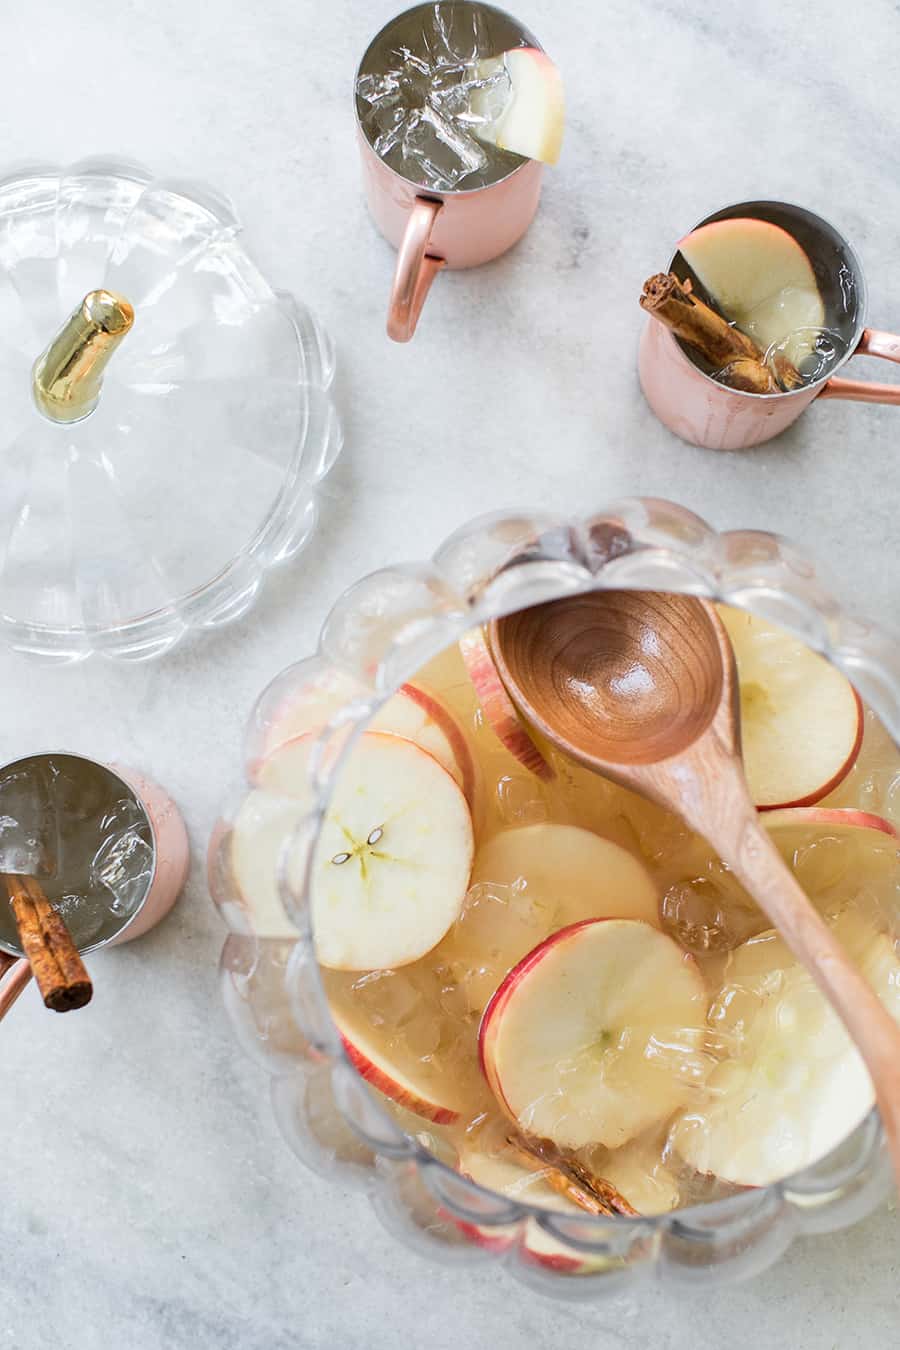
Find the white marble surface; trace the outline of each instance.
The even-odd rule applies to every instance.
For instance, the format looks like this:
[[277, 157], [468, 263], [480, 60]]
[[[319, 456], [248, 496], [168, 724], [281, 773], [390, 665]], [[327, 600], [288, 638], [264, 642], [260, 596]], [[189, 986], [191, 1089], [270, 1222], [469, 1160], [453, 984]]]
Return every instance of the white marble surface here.
[[900, 629], [897, 559], [899, 409], [820, 405], [775, 445], [742, 454], [714, 455], [675, 442], [643, 407], [633, 370], [641, 280], [665, 262], [673, 239], [711, 208], [752, 195], [788, 196], [833, 218], [856, 243], [868, 270], [875, 325], [900, 326], [900, 157], [894, 99], [900, 73], [900, 8], [891, 0], [794, 6], [769, 0], [741, 9], [704, 0], [522, 0], [517, 8], [565, 70], [569, 105], [568, 141], [530, 236], [510, 256], [477, 272], [440, 278], [416, 341], [406, 350], [388, 344], [382, 329], [392, 255], [370, 226], [358, 190], [349, 90], [356, 57], [395, 0], [119, 0], [45, 0], [38, 8], [1, 0], [3, 159], [69, 161], [106, 149], [145, 161], [162, 173], [205, 177], [234, 197], [251, 246], [274, 280], [306, 298], [337, 337], [347, 453], [328, 485], [322, 532], [302, 560], [272, 580], [251, 616], [151, 667], [38, 668], [0, 652], [0, 757], [55, 745], [135, 763], [165, 782], [184, 807], [195, 853], [190, 885], [172, 919], [142, 943], [92, 961], [98, 997], [80, 1016], [56, 1020], [26, 995], [3, 1030], [0, 1346], [34, 1350], [60, 1342], [79, 1350], [209, 1350], [562, 1345], [572, 1350], [786, 1346], [804, 1350], [897, 1345], [898, 1218], [887, 1209], [850, 1232], [799, 1244], [762, 1280], [689, 1303], [651, 1293], [638, 1310], [554, 1304], [509, 1285], [494, 1268], [454, 1272], [409, 1255], [382, 1231], [365, 1202], [299, 1171], [274, 1129], [264, 1076], [237, 1051], [217, 995], [215, 968], [223, 931], [205, 895], [203, 852], [219, 801], [237, 771], [240, 727], [258, 690], [285, 664], [307, 652], [334, 597], [364, 571], [427, 553], [461, 521], [492, 507], [538, 504], [572, 509], [629, 491], [681, 498], [718, 526], [756, 526], [791, 533], [830, 567], [837, 590]]

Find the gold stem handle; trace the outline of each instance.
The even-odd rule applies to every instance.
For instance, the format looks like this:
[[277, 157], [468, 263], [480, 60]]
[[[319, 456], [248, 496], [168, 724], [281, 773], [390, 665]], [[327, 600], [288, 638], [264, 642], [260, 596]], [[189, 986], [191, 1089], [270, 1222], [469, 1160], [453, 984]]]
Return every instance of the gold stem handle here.
[[65, 323], [60, 331], [34, 365], [32, 377], [34, 398], [39, 409], [51, 420], [63, 423], [75, 422], [89, 415], [97, 407], [106, 366], [122, 339], [133, 326], [134, 310], [128, 301], [113, 292], [100, 289], [89, 293]]

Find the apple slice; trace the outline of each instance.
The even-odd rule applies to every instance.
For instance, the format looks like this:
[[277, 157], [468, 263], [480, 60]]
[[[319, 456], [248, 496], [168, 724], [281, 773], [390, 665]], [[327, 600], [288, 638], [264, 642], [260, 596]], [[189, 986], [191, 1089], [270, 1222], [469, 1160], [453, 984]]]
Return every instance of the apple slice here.
[[836, 788], [851, 769], [859, 753], [864, 729], [864, 709], [852, 685], [831, 663], [787, 632], [734, 607], [717, 607], [732, 643], [739, 676], [744, 767], [751, 795], [760, 811], [814, 804]]
[[[353, 746], [337, 780], [313, 856], [311, 894], [317, 955], [322, 964], [337, 969], [364, 970], [402, 966], [418, 959], [437, 944], [458, 915], [466, 893], [474, 849], [471, 818], [463, 795], [453, 778], [430, 754], [399, 736], [367, 732]], [[283, 913], [278, 890], [278, 868], [286, 842], [314, 804], [309, 781], [309, 758], [315, 739], [308, 735], [283, 746], [258, 769], [259, 788], [247, 798], [233, 825], [231, 857], [236, 883], [255, 914], [271, 921]]]
[[797, 367], [813, 350], [825, 322], [824, 305], [810, 260], [798, 241], [785, 230], [769, 222], [751, 218], [733, 218], [702, 225], [681, 241], [677, 248], [724, 316], [756, 341], [764, 351], [775, 345]]
[[478, 138], [501, 149], [550, 164], [557, 163], [561, 149], [565, 119], [565, 104], [563, 84], [559, 69], [542, 50], [522, 46], [506, 52], [501, 57], [484, 59], [478, 63], [479, 77], [489, 79], [504, 68], [509, 82], [507, 95], [496, 108], [496, 90], [476, 91], [470, 102], [470, 112], [477, 118], [472, 128]]
[[555, 773], [529, 735], [501, 679], [489, 650], [483, 631], [477, 628], [464, 635], [459, 642], [462, 658], [484, 716], [502, 744], [524, 767], [541, 779], [548, 780], [555, 778]]
[[533, 951], [510, 972], [484, 1012], [478, 1044], [483, 1072], [502, 1107], [529, 1134], [572, 1150], [597, 1143], [613, 1149], [668, 1116], [683, 1103], [711, 1066], [701, 1048], [708, 999], [696, 964], [672, 940], [648, 924], [631, 919], [588, 920], [560, 931]]
[[[765, 1186], [819, 1160], [845, 1139], [871, 1109], [875, 1098], [868, 1072], [837, 1015], [773, 929], [740, 946], [730, 959], [724, 983], [710, 1009], [710, 1022], [732, 1042], [734, 1053], [715, 1068], [699, 1101], [676, 1117], [669, 1140], [680, 1155], [698, 1170], [742, 1186]], [[900, 1022], [900, 961], [888, 935], [879, 931], [848, 909], [833, 924], [837, 935], [894, 1017]]]
[[446, 1094], [447, 1100], [438, 1100], [434, 1085], [416, 1073], [415, 1066], [401, 1066], [385, 1054], [371, 1028], [358, 1018], [351, 1021], [332, 1007], [332, 1016], [339, 1031], [348, 1057], [361, 1077], [380, 1092], [409, 1111], [439, 1125], [449, 1125], [459, 1120], [462, 1105], [450, 1101], [451, 1093]]
[[457, 780], [471, 808], [474, 802], [475, 780], [475, 768], [473, 758], [465, 735], [457, 720], [439, 699], [422, 687], [413, 683], [406, 683], [373, 720], [372, 730], [404, 736], [431, 754]]
[[900, 841], [900, 833], [892, 823], [879, 815], [855, 808], [810, 806], [772, 810], [766, 813], [764, 820], [766, 827], [774, 833], [781, 831], [827, 831], [841, 836], [849, 831], [855, 833], [860, 830], [872, 831], [877, 835]]
[[[457, 780], [471, 805], [473, 798], [475, 776], [473, 759], [464, 733], [452, 713], [433, 694], [413, 683], [407, 683], [385, 703], [369, 724], [369, 730], [402, 736], [428, 752]], [[263, 754], [265, 758], [280, 746], [303, 735], [319, 732], [340, 709], [366, 696], [367, 692], [361, 684], [343, 672], [325, 669], [285, 699], [266, 735]]]
[[560, 929], [587, 918], [635, 918], [659, 925], [658, 894], [646, 868], [626, 849], [590, 831], [570, 825], [541, 823], [502, 831], [491, 838], [476, 854], [469, 895], [459, 919], [443, 943], [442, 952], [465, 972], [462, 981], [471, 1009], [481, 1011], [507, 972], [533, 948]]
[[[542, 1173], [524, 1168], [507, 1153], [490, 1155], [470, 1150], [460, 1156], [459, 1171], [484, 1188], [518, 1201], [575, 1217], [584, 1217], [584, 1212], [552, 1188], [544, 1179]], [[569, 1247], [543, 1229], [533, 1217], [525, 1221], [521, 1245], [523, 1259], [539, 1265], [573, 1274], [587, 1274], [607, 1269], [609, 1258], [594, 1257]], [[479, 1245], [494, 1251], [506, 1251], [518, 1241], [518, 1224], [487, 1226], [456, 1220], [460, 1228]]]

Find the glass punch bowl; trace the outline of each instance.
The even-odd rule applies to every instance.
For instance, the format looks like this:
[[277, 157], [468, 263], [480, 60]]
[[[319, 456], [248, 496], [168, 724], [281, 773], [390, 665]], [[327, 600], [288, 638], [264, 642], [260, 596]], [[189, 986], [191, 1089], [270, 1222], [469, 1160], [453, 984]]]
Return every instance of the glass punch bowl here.
[[[401, 1127], [350, 1064], [329, 1013], [315, 958], [305, 873], [350, 724], [363, 725], [395, 688], [475, 623], [574, 592], [606, 587], [666, 590], [715, 597], [782, 625], [845, 671], [896, 742], [900, 740], [900, 644], [873, 624], [849, 616], [822, 587], [812, 566], [787, 541], [753, 530], [717, 533], [693, 513], [664, 501], [632, 498], [582, 520], [502, 515], [478, 519], [445, 542], [429, 563], [385, 570], [360, 581], [340, 599], [324, 625], [317, 654], [284, 671], [260, 697], [247, 728], [244, 781], [214, 831], [209, 856], [211, 892], [230, 931], [221, 956], [222, 993], [239, 1042], [268, 1071], [276, 1119], [290, 1147], [307, 1167], [367, 1192], [386, 1226], [423, 1250], [452, 1261], [499, 1261], [515, 1277], [553, 1295], [587, 1298], [638, 1291], [642, 1280], [696, 1286], [750, 1277], [776, 1261], [797, 1235], [829, 1231], [856, 1222], [886, 1197], [890, 1182], [882, 1131], [874, 1109], [844, 1144], [816, 1165], [770, 1186], [652, 1218], [574, 1216], [550, 1211], [480, 1188]], [[230, 868], [230, 829], [288, 700], [334, 670], [355, 677], [360, 693], [332, 719], [310, 764], [315, 809], [299, 820], [286, 800], [278, 878], [263, 878], [260, 891], [281, 896], [277, 908], [239, 896]], [[527, 1238], [537, 1224], [551, 1240], [552, 1257], [537, 1260]]]
[[[68, 169], [38, 167], [0, 179], [0, 475], [0, 641], [48, 660], [74, 661], [96, 653], [134, 661], [159, 656], [191, 629], [218, 625], [241, 614], [253, 601], [267, 568], [296, 554], [315, 526], [317, 486], [341, 449], [340, 430], [328, 391], [334, 371], [331, 344], [309, 312], [288, 295], [273, 290], [241, 245], [239, 223], [228, 201], [197, 185], [157, 179], [138, 165], [91, 159]], [[32, 393], [32, 368], [76, 307], [95, 289], [114, 291], [133, 306], [134, 324], [110, 359], [96, 408], [84, 420], [61, 423], [45, 417]]]

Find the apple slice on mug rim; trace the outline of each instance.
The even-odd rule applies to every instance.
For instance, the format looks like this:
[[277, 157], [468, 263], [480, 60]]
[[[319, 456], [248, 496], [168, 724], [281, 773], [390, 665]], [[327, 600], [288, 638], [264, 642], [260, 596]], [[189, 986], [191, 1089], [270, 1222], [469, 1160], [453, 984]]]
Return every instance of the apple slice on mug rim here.
[[498, 57], [484, 58], [478, 62], [479, 77], [487, 79], [504, 69], [508, 80], [508, 95], [499, 108], [492, 107], [494, 91], [476, 92], [470, 103], [472, 113], [482, 120], [474, 122], [472, 129], [478, 138], [503, 150], [546, 163], [555, 164], [560, 155], [565, 121], [565, 102], [562, 78], [559, 69], [542, 49], [521, 47], [509, 50]]
[[797, 367], [814, 349], [825, 322], [825, 309], [811, 261], [799, 242], [785, 229], [761, 218], [731, 217], [700, 226], [679, 242], [678, 250], [723, 316], [755, 340], [763, 352], [775, 346]]

